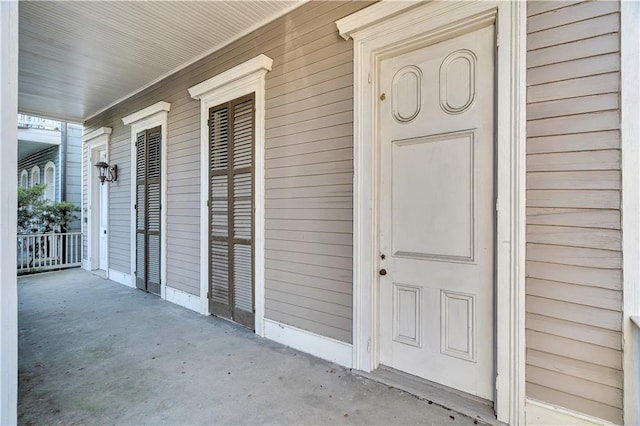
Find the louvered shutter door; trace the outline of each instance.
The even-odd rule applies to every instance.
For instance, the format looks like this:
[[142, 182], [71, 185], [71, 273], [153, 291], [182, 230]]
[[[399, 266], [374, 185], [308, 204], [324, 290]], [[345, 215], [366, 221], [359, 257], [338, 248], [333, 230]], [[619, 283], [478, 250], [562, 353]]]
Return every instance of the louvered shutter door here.
[[250, 95], [210, 109], [209, 116], [210, 180], [210, 311], [215, 314], [229, 318], [250, 328], [254, 329], [253, 216], [253, 160], [254, 138], [254, 96]]
[[136, 272], [136, 287], [146, 291], [146, 130], [137, 134], [136, 147]]
[[136, 286], [141, 289], [156, 294], [160, 295], [160, 233], [161, 211], [160, 197], [161, 191], [160, 185], [161, 181], [161, 129], [158, 127], [153, 129], [141, 132], [137, 135], [136, 146]]
[[160, 189], [160, 180], [161, 176], [160, 169], [161, 160], [160, 156], [161, 140], [161, 134], [160, 127], [147, 131], [147, 199], [146, 203], [147, 217], [147, 291], [160, 295], [160, 222], [161, 218]]
[[254, 107], [253, 97], [246, 99], [241, 99], [232, 104], [233, 116], [233, 211], [233, 262], [234, 316], [236, 321], [247, 326], [254, 327], [253, 300], [253, 193], [252, 185], [253, 175]]
[[210, 221], [210, 313], [228, 318], [232, 318], [230, 296], [229, 292], [230, 284], [229, 276], [230, 270], [230, 262], [228, 248], [229, 243], [228, 186], [229, 142], [228, 132], [229, 124], [228, 109], [226, 105], [216, 108], [211, 108], [209, 116], [209, 150], [210, 176], [209, 195], [210, 205], [209, 209]]

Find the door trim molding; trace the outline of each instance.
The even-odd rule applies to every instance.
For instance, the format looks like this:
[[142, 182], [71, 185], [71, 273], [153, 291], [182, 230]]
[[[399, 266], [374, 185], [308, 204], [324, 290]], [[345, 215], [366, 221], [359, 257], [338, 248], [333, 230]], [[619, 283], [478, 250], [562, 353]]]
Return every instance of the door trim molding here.
[[637, 23], [640, 18], [640, 4], [636, 2], [620, 1], [621, 31], [621, 148], [622, 190], [622, 241], [623, 263], [623, 316], [622, 321], [624, 346], [623, 351], [623, 416], [625, 424], [638, 424], [640, 420], [640, 386], [638, 379], [640, 372], [640, 362], [638, 356], [640, 348], [640, 330], [631, 318], [640, 314], [640, 271], [637, 260], [640, 255], [640, 223], [637, 212], [640, 208], [640, 151], [638, 147], [640, 136], [640, 83], [640, 61], [637, 55], [637, 47], [640, 42], [640, 30]]
[[134, 113], [122, 118], [123, 124], [131, 126], [131, 138], [130, 142], [131, 150], [130, 174], [131, 186], [130, 194], [131, 206], [130, 222], [131, 238], [130, 244], [131, 250], [131, 267], [130, 271], [131, 287], [136, 288], [135, 276], [136, 258], [136, 212], [134, 208], [136, 197], [136, 187], [135, 168], [137, 156], [135, 142], [139, 132], [161, 126], [161, 187], [160, 196], [161, 214], [160, 237], [160, 264], [161, 298], [166, 300], [167, 226], [167, 137], [168, 133], [167, 129], [168, 113], [171, 107], [170, 103], [161, 101]]
[[[102, 127], [82, 136], [83, 146], [83, 157], [85, 154], [84, 149], [86, 146], [86, 157], [82, 163], [87, 174], [86, 199], [86, 211], [83, 211], [83, 217], [87, 218], [86, 235], [87, 247], [86, 262], [83, 262], [83, 267], [88, 270], [92, 270], [99, 269], [99, 257], [93, 255], [99, 252], [99, 248], [94, 246], [99, 243], [99, 236], [94, 228], [95, 216], [96, 213], [93, 207], [95, 197], [99, 197], [99, 186], [97, 192], [95, 187], [98, 181], [94, 177], [92, 161], [93, 152], [104, 148], [108, 160], [109, 156], [109, 149], [110, 137], [112, 133], [112, 128], [106, 127]], [[108, 279], [109, 275], [109, 251], [107, 248], [106, 259], [107, 266], [105, 270]], [[109, 247], [110, 232], [107, 232], [107, 247]], [[108, 202], [109, 194], [107, 194], [107, 213], [109, 208]], [[107, 214], [107, 226], [109, 222], [109, 217]], [[109, 187], [106, 192], [109, 193]]]
[[377, 122], [374, 110], [376, 61], [394, 49], [405, 48], [430, 32], [432, 37], [454, 34], [458, 30], [493, 15], [497, 26], [497, 89], [496, 170], [497, 175], [496, 272], [496, 351], [495, 408], [498, 420], [511, 424], [523, 423], [525, 408], [524, 373], [525, 368], [524, 329], [525, 173], [526, 21], [526, 6], [518, 2], [436, 2], [416, 6], [414, 2], [404, 2], [405, 7], [393, 7], [385, 0], [336, 22], [343, 37], [354, 39], [354, 153], [353, 284], [354, 328], [353, 367], [370, 372], [379, 365], [377, 277], [374, 273], [377, 263], [377, 189], [376, 185], [377, 161], [373, 142], [376, 137]]
[[264, 307], [265, 281], [264, 277], [265, 257], [265, 172], [264, 161], [265, 139], [265, 77], [267, 72], [271, 70], [273, 59], [261, 54], [239, 65], [187, 89], [192, 98], [200, 101], [200, 146], [201, 150], [200, 175], [200, 218], [200, 296], [201, 302], [200, 313], [210, 315], [207, 297], [209, 278], [208, 244], [209, 240], [208, 205], [209, 173], [208, 112], [210, 108], [251, 93], [255, 93], [254, 179], [254, 267], [255, 333], [264, 338]]

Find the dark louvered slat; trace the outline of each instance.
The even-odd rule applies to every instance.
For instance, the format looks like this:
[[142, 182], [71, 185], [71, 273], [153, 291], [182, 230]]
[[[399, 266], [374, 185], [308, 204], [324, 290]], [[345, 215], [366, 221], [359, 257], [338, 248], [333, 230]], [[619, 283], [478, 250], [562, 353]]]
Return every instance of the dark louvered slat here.
[[222, 237], [228, 237], [229, 233], [228, 228], [228, 176], [226, 175], [212, 176], [211, 181], [210, 193], [211, 225], [211, 231], [212, 235]]
[[228, 245], [226, 241], [214, 241], [211, 242], [211, 277], [212, 299], [217, 302], [227, 305], [229, 304], [229, 266]]
[[234, 169], [245, 167], [250, 167], [252, 164], [252, 159], [254, 132], [253, 107], [253, 99], [249, 99], [234, 106], [234, 125], [233, 132], [234, 136], [233, 141], [234, 160], [233, 158]]
[[228, 129], [229, 122], [228, 117], [228, 110], [226, 107], [221, 109], [211, 109], [209, 120], [210, 166], [212, 171], [227, 169], [229, 152]]
[[239, 173], [234, 176], [234, 238], [239, 239], [246, 239], [251, 240], [252, 236], [252, 173]]
[[148, 187], [147, 200], [147, 214], [148, 212], [147, 229], [148, 231], [159, 232], [160, 230], [160, 183], [149, 183], [147, 189]]
[[136, 276], [138, 280], [145, 281], [145, 234], [143, 233], [137, 233], [136, 238]]
[[253, 312], [253, 285], [252, 262], [252, 247], [249, 245], [234, 244], [234, 301], [236, 307], [248, 312]]

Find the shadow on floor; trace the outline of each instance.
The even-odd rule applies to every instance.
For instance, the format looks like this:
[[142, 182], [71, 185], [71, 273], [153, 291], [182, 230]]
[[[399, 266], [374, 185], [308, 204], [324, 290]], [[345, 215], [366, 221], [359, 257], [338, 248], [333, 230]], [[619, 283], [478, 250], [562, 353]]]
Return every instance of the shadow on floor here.
[[417, 424], [460, 425], [473, 424], [474, 420], [380, 383], [352, 374], [349, 370], [259, 337], [247, 330], [219, 318], [202, 316], [148, 294], [122, 286], [79, 269], [19, 277], [18, 281], [19, 299], [19, 424], [392, 424]]

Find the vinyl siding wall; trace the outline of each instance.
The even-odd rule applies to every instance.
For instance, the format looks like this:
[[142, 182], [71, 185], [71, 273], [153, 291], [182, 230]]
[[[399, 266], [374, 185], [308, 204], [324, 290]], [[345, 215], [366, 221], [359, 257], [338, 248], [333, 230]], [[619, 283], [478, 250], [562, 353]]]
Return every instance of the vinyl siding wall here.
[[166, 205], [168, 221], [167, 285], [194, 294], [199, 294], [200, 200], [200, 103], [190, 98], [186, 89], [260, 54], [273, 58], [273, 68], [266, 77], [266, 317], [345, 342], [352, 342], [352, 281], [351, 276], [352, 218], [352, 44], [339, 37], [334, 21], [369, 5], [365, 2], [309, 2], [202, 60], [180, 71], [141, 93], [88, 121], [85, 132], [104, 126], [113, 128], [110, 144], [110, 162], [119, 166], [118, 182], [110, 184], [110, 268], [130, 274], [131, 150], [130, 127], [122, 124], [121, 118], [159, 101], [171, 102], [167, 128], [168, 198]]
[[536, 2], [528, 2], [527, 47], [527, 217], [526, 376], [527, 396], [617, 423], [622, 423], [622, 295], [620, 197], [620, 68], [619, 1], [574, 2]]

